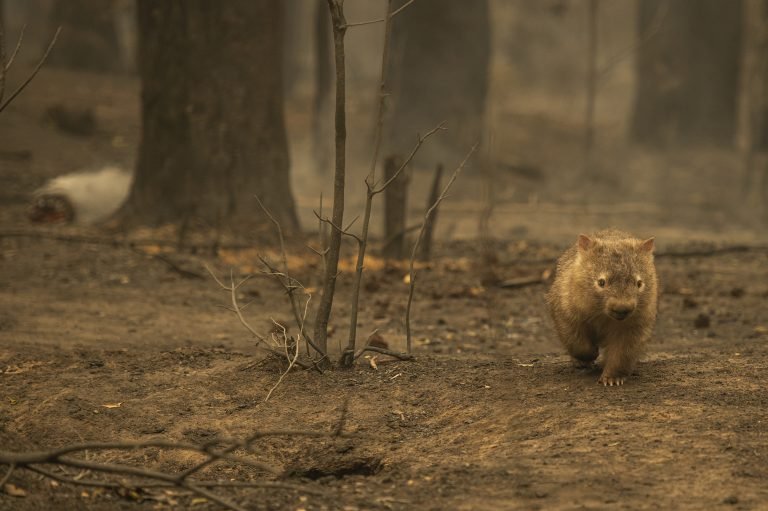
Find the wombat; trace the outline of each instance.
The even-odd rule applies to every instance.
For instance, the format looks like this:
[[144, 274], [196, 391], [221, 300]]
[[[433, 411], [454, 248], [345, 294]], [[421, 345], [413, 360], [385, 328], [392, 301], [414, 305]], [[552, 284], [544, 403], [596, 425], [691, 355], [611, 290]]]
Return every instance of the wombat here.
[[656, 321], [657, 311], [657, 279], [653, 260], [654, 237], [643, 241], [619, 230], [603, 230], [591, 236], [580, 235], [577, 242], [564, 253], [558, 261], [555, 278], [546, 298], [559, 338], [578, 366], [587, 367], [592, 365], [602, 350], [602, 373], [598, 382], [607, 386], [622, 385], [635, 368], [636, 363], [649, 339]]

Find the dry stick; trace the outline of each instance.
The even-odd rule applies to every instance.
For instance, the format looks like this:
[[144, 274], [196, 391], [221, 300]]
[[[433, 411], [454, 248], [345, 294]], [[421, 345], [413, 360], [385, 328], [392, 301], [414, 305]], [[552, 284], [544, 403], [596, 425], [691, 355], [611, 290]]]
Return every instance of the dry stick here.
[[409, 155], [396, 172], [378, 187], [371, 179], [366, 178], [367, 194], [361, 237], [354, 236], [358, 243], [358, 252], [355, 279], [353, 285], [348, 342], [341, 359], [341, 365], [349, 367], [354, 361], [357, 321], [359, 305], [359, 298], [366, 250], [373, 198], [387, 189], [410, 163], [424, 142], [431, 136], [437, 132], [444, 129], [444, 121], [423, 136], [419, 136], [416, 144]]
[[[274, 386], [270, 389], [263, 401], [267, 402], [273, 393], [280, 385], [285, 377], [291, 370], [298, 359], [299, 351], [299, 343], [300, 339], [298, 339], [294, 347], [294, 355], [291, 359], [289, 352], [289, 345], [287, 332], [284, 326], [279, 324], [272, 318], [272, 322], [282, 330], [282, 334], [284, 341], [286, 356], [289, 362], [287, 369], [283, 372]], [[303, 329], [303, 318], [299, 327]], [[305, 316], [306, 314], [307, 308], [305, 308]]]
[[[282, 483], [270, 481], [219, 481], [195, 480], [194, 484], [199, 487], [207, 488], [216, 487], [235, 487], [254, 488], [281, 489], [297, 491], [313, 495], [322, 496], [326, 494], [320, 491], [288, 483]], [[69, 484], [83, 486], [113, 489], [125, 489], [137, 486], [127, 485], [122, 483], [83, 479], [77, 479], [70, 477], [62, 476], [39, 467], [30, 465], [25, 467], [26, 469], [63, 484]], [[139, 486], [144, 489], [151, 488], [168, 488], [179, 487], [175, 484], [160, 482], [151, 482], [149, 483], [143, 483]]]
[[42, 57], [35, 67], [33, 71], [30, 75], [8, 98], [5, 102], [0, 102], [0, 113], [25, 89], [34, 78], [39, 71], [46, 60], [50, 52], [54, 46], [61, 31], [61, 26], [56, 31], [50, 43]]
[[[343, 222], [346, 161], [345, 157], [346, 145], [345, 71], [344, 39], [346, 27], [342, 4], [339, 0], [327, 0], [331, 16], [333, 28], [335, 66], [336, 74], [335, 137], [335, 162], [332, 219], [334, 224], [341, 226]], [[341, 243], [341, 231], [335, 229], [330, 231], [328, 262], [324, 278], [323, 289], [316, 315], [313, 337], [323, 353], [327, 353], [328, 322], [332, 308], [336, 281], [338, 274], [338, 265]]]
[[[6, 72], [9, 71], [21, 47], [26, 28], [26, 24], [22, 25], [17, 43], [13, 51], [5, 65], [4, 69]], [[3, 41], [0, 41], [0, 44], [3, 44]], [[2, 31], [2, 28], [0, 28], [0, 31]], [[2, 100], [0, 96], [0, 101]]]
[[11, 462], [8, 469], [6, 473], [0, 481], [0, 491], [3, 491], [3, 488], [6, 482], [7, 482], [14, 471], [16, 467], [16, 463], [15, 462]]
[[[310, 346], [321, 355], [322, 359], [328, 356], [321, 352], [310, 336], [305, 332], [305, 326], [308, 306], [312, 296], [300, 282], [294, 278], [276, 269], [262, 256], [258, 256], [260, 260], [269, 271], [264, 274], [272, 276], [278, 281], [287, 293], [289, 297], [294, 318], [299, 329], [299, 334], [307, 343]], [[303, 289], [308, 297], [305, 303], [303, 315], [299, 313], [299, 309], [294, 296], [293, 291], [298, 288]], [[316, 369], [320, 370], [322, 369], [313, 360], [313, 364]]]
[[426, 225], [433, 212], [446, 197], [449, 190], [471, 156], [476, 150], [479, 144], [475, 143], [464, 159], [452, 174], [448, 182], [440, 195], [430, 208], [426, 211], [420, 232], [412, 251], [409, 263], [409, 292], [405, 316], [406, 330], [406, 351], [409, 355], [412, 350], [412, 342], [410, 324], [410, 312], [414, 293], [416, 276], [414, 268], [414, 263], [419, 245], [424, 235]]
[[[431, 258], [431, 250], [434, 234], [434, 227], [437, 221], [438, 210], [435, 210], [429, 220], [425, 223], [424, 228], [425, 232], [424, 237], [424, 241], [419, 254], [419, 259], [422, 261], [429, 261]], [[443, 170], [443, 164], [438, 164], [436, 168], [432, 183], [431, 189], [427, 204], [427, 208], [436, 202], [439, 196], [440, 186]]]
[[274, 217], [271, 213], [264, 205], [258, 196], [255, 197], [259, 205], [269, 219], [275, 226], [277, 231], [280, 247], [283, 267], [282, 270], [283, 272], [287, 273], [288, 269], [287, 262], [287, 255], [285, 247], [283, 232], [280, 224]]
[[[242, 314], [243, 307], [240, 306], [237, 300], [237, 289], [253, 277], [249, 275], [236, 284], [231, 274], [230, 279], [231, 284], [228, 286], [224, 284], [219, 279], [207, 265], [204, 265], [206, 269], [219, 286], [230, 293], [230, 299], [232, 306], [224, 308], [235, 313], [241, 323], [257, 340], [257, 347], [272, 354], [283, 355], [279, 351], [268, 345], [265, 337], [257, 332], [245, 319]], [[311, 366], [301, 361], [295, 363], [305, 369]]]
[[[361, 22], [346, 23], [346, 27], [354, 27], [367, 25], [384, 22], [388, 22], [395, 16], [401, 12], [414, 2], [416, 0], [408, 0], [407, 2], [387, 16], [387, 17], [379, 19]], [[389, 0], [387, 10], [388, 14], [391, 10], [391, 0]]]
[[[279, 272], [274, 269], [262, 256], [258, 256], [261, 261], [269, 270], [269, 274], [274, 276], [283, 287], [288, 295], [297, 326], [300, 330], [300, 336], [304, 337], [308, 344], [318, 352], [323, 359], [327, 356], [325, 352], [321, 351], [304, 331], [307, 307], [311, 298], [310, 294], [305, 306], [305, 312], [302, 317], [299, 313], [294, 294], [294, 290], [299, 287], [307, 291], [302, 284], [296, 279], [288, 275], [287, 255], [285, 247], [283, 232], [280, 224], [263, 204], [260, 199], [256, 197], [257, 202], [264, 212], [276, 227], [280, 245], [283, 269]], [[289, 364], [289, 370], [293, 364]]]

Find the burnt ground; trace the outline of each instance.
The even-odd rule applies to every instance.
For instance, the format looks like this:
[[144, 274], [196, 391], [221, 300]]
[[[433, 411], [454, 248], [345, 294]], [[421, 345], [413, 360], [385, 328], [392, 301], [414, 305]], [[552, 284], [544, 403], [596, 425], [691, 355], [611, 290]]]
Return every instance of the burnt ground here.
[[[543, 284], [507, 290], [490, 283], [487, 260], [473, 241], [442, 243], [435, 263], [421, 271], [413, 312], [416, 361], [404, 362], [377, 357], [377, 369], [365, 358], [351, 370], [293, 371], [264, 402], [280, 375], [280, 367], [264, 362], [252, 339], [226, 309], [227, 297], [205, 273], [205, 263], [221, 275], [241, 276], [258, 269], [256, 253], [276, 254], [268, 247], [222, 251], [218, 255], [167, 252], [158, 258], [156, 246], [137, 250], [107, 245], [4, 235], [0, 239], [0, 439], [1, 450], [26, 451], [91, 441], [164, 440], [202, 444], [220, 436], [242, 438], [260, 429], [334, 431], [348, 402], [343, 438], [269, 437], [255, 444], [253, 458], [274, 467], [278, 475], [266, 475], [247, 465], [220, 463], [201, 474], [207, 479], [290, 483], [299, 488], [224, 488], [218, 492], [249, 509], [768, 509], [768, 315], [768, 253], [759, 250], [657, 259], [662, 287], [659, 322], [647, 358], [624, 387], [605, 388], [596, 384], [598, 373], [573, 370], [557, 343], [543, 307]], [[30, 99], [9, 110], [1, 149], [25, 148], [22, 142], [36, 139], [30, 154], [4, 153], [2, 231], [23, 227], [24, 195], [56, 171], [55, 158], [71, 161], [101, 155], [121, 160], [136, 138], [99, 134], [86, 142], [69, 140], [41, 125]], [[23, 497], [0, 496], [0, 509], [28, 510], [49, 509], [214, 509], [213, 504], [173, 491], [116, 492], [57, 484], [20, 470], [9, 481], [26, 493]], [[369, 260], [358, 330], [363, 337], [376, 328], [392, 349], [402, 349], [406, 297], [405, 266]], [[520, 240], [495, 243], [491, 268], [499, 279], [542, 274], [560, 249], [552, 244]], [[270, 279], [256, 278], [241, 288], [241, 300], [252, 302], [245, 314], [259, 331], [268, 332], [271, 318], [289, 322], [289, 308], [280, 288]], [[87, 459], [178, 471], [200, 460], [194, 454], [153, 448], [140, 451], [88, 451]], [[332, 324], [331, 346], [345, 342], [351, 285], [349, 257], [343, 266]], [[292, 244], [289, 267], [311, 290], [318, 285], [319, 263], [298, 243]], [[50, 467], [56, 473], [90, 479], [100, 475]], [[114, 110], [103, 106], [99, 111], [108, 130]], [[90, 230], [60, 228], [56, 234], [95, 234]], [[660, 238], [662, 248], [676, 244]]]

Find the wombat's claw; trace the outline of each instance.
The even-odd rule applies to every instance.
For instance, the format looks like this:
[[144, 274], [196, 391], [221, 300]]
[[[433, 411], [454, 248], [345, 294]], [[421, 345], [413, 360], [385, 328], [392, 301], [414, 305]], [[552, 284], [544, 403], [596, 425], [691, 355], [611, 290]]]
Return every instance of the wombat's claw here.
[[613, 377], [601, 376], [598, 382], [604, 386], [618, 386], [623, 385], [625, 381], [625, 377]]

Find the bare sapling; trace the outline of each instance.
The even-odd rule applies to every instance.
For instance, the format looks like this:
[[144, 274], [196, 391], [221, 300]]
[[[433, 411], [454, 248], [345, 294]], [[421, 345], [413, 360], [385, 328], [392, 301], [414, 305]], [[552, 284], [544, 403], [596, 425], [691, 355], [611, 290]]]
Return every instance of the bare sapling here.
[[465, 166], [467, 162], [477, 149], [478, 144], [475, 144], [470, 150], [463, 160], [453, 173], [443, 190], [434, 203], [426, 210], [417, 239], [413, 247], [409, 263], [409, 292], [405, 315], [406, 333], [406, 351], [409, 355], [412, 351], [412, 337], [410, 325], [410, 314], [415, 288], [416, 274], [414, 265], [419, 246], [424, 236], [426, 226], [430, 218], [441, 202], [446, 198], [451, 187]]
[[[335, 161], [332, 215], [331, 219], [332, 225], [341, 226], [343, 222], [346, 166], [346, 110], [345, 103], [346, 87], [344, 38], [347, 28], [343, 10], [343, 2], [339, 0], [327, 0], [330, 11], [333, 30], [335, 73], [336, 78], [335, 89]], [[342, 233], [340, 229], [331, 229], [328, 242], [328, 249], [323, 286], [315, 320], [313, 337], [320, 351], [327, 353], [328, 324], [332, 308], [338, 269]]]

